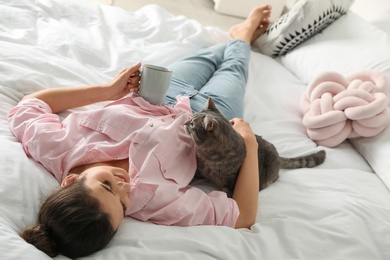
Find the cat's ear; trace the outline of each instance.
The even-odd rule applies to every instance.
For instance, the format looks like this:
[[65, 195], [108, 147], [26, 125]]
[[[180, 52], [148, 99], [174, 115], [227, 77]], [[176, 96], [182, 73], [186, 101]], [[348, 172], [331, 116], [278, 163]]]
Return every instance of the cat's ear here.
[[209, 132], [214, 130], [215, 123], [216, 123], [211, 116], [208, 115], [204, 117], [203, 122], [204, 127], [206, 131], [210, 131]]
[[215, 105], [212, 99], [212, 98], [209, 97], [207, 103], [206, 109], [216, 112], [220, 113], [220, 112]]

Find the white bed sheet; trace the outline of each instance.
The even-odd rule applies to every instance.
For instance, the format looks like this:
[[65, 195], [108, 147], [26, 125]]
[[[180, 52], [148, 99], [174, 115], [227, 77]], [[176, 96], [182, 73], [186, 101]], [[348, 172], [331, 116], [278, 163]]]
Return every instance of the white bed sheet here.
[[[92, 84], [106, 82], [122, 68], [140, 61], [160, 65], [166, 65], [199, 49], [228, 39], [227, 33], [215, 28], [201, 26], [198, 22], [182, 17], [175, 17], [156, 5], [150, 5], [130, 14], [118, 8], [96, 5], [80, 1], [21, 0], [17, 1], [0, 0], [0, 240], [0, 259], [50, 259], [46, 255], [23, 241], [18, 234], [25, 226], [35, 224], [40, 203], [58, 184], [42, 166], [27, 157], [8, 129], [6, 119], [7, 111], [17, 103], [24, 94], [48, 87]], [[390, 259], [390, 192], [365, 160], [348, 141], [339, 146], [328, 150], [325, 164], [313, 169], [283, 170], [277, 182], [259, 193], [259, 206], [257, 222], [250, 230], [208, 226], [186, 227], [170, 227], [141, 222], [130, 218], [124, 220], [117, 234], [107, 248], [84, 259], [235, 259], [317, 259]], [[272, 141], [283, 156], [294, 156], [312, 152], [319, 149], [306, 135], [301, 120], [299, 101], [307, 85], [277, 61], [258, 53], [252, 53], [251, 57], [246, 99], [245, 118], [249, 120], [255, 132]], [[67, 259], [61, 255], [55, 259]]]

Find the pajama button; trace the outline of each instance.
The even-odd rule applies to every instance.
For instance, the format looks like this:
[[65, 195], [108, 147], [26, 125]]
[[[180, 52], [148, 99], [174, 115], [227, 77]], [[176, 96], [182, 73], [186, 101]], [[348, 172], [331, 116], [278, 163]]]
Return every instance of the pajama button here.
[[97, 131], [101, 132], [102, 130], [103, 132], [103, 127], [101, 126], [100, 125], [97, 129]]

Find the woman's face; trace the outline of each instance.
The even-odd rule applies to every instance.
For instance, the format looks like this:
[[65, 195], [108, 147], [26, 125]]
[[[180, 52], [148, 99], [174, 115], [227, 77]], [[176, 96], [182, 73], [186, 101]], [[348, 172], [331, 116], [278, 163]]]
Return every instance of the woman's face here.
[[97, 165], [86, 170], [80, 174], [80, 177], [85, 177], [85, 184], [91, 191], [91, 195], [97, 198], [100, 202], [103, 212], [107, 213], [111, 216], [113, 228], [116, 230], [125, 216], [126, 209], [129, 204], [129, 199], [128, 194], [130, 191], [129, 176], [127, 172], [122, 168], [104, 165]]

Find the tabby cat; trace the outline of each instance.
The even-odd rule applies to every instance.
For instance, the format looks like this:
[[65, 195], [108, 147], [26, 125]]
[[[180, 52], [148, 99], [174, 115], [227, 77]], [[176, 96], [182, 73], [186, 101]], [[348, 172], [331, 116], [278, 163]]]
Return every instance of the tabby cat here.
[[[212, 183], [219, 189], [225, 191], [230, 198], [233, 193], [240, 166], [241, 166], [246, 154], [245, 144], [240, 134], [236, 132], [228, 120], [219, 112], [211, 98], [209, 98], [206, 107], [202, 110], [194, 114], [192, 118], [185, 123], [186, 132], [191, 135], [197, 146], [197, 171], [196, 176], [203, 177]], [[258, 150], [260, 190], [264, 189], [278, 179], [279, 175], [279, 169], [291, 169], [307, 167], [309, 168], [317, 166], [324, 162], [326, 155], [324, 150], [304, 156], [293, 158], [288, 158], [280, 157], [274, 145], [260, 137], [256, 135], [258, 146]]]

